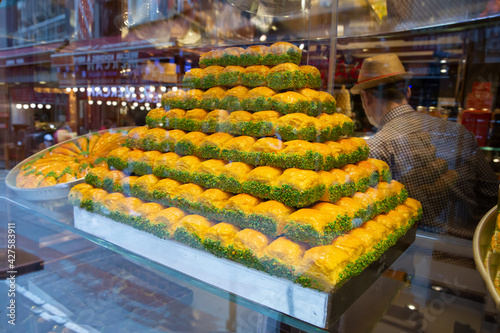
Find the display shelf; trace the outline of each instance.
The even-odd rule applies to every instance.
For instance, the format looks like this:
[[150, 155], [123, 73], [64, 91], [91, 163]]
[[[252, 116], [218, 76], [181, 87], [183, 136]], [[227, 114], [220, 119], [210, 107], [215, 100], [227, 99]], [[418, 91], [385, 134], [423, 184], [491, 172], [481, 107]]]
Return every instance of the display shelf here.
[[[187, 282], [200, 288], [227, 299], [235, 299], [240, 303], [269, 317], [279, 319], [285, 323], [311, 331], [317, 330], [321, 327], [328, 327], [337, 321], [347, 308], [375, 282], [383, 273], [406, 249], [414, 241], [416, 228], [412, 229], [394, 246], [379, 259], [363, 271], [361, 275], [348, 281], [342, 288], [330, 294], [304, 288], [287, 280], [273, 277], [261, 272], [252, 270], [238, 264], [222, 259], [217, 258], [205, 252], [191, 249], [174, 241], [162, 240], [146, 233], [76, 208], [74, 216], [70, 204], [55, 200], [44, 202], [43, 206], [14, 196], [13, 199], [2, 198], [1, 200], [29, 211], [63, 228], [79, 235], [101, 246], [132, 259], [142, 264]], [[216, 272], [224, 272], [225, 278], [222, 284], [219, 274], [207, 278], [214, 266]], [[159, 251], [159, 245], [169, 243], [170, 248]], [[180, 258], [185, 259], [173, 264], [168, 258]], [[260, 293], [254, 292], [264, 285], [268, 285], [271, 281], [271, 287], [265, 287]], [[160, 253], [176, 253], [176, 255], [165, 257]], [[209, 264], [203, 265], [204, 259], [208, 259]], [[199, 260], [194, 266], [191, 262]], [[205, 271], [199, 268], [205, 266]], [[129, 234], [128, 238], [123, 236]], [[247, 284], [241, 282], [246, 280]]]
[[[413, 244], [367, 290], [363, 290], [357, 300], [342, 313], [341, 319], [335, 322], [329, 331], [334, 332], [341, 330], [352, 332], [379, 331], [394, 323], [399, 330], [412, 331], [417, 323], [409, 317], [412, 313], [419, 316], [434, 313], [436, 302], [444, 302], [442, 320], [425, 322], [431, 332], [437, 329], [440, 323], [453, 326], [455, 322], [460, 322], [475, 330], [496, 331], [497, 323], [495, 308], [478, 272], [473, 267], [471, 241], [418, 231]], [[186, 286], [194, 291], [194, 303], [188, 313], [195, 312], [195, 317], [177, 316], [178, 326], [192, 332], [194, 327], [202, 327], [216, 321], [220, 331], [239, 331], [225, 327], [227, 315], [231, 317], [237, 327], [246, 327], [248, 320], [267, 321], [272, 328], [269, 332], [289, 331], [326, 332], [324, 330], [195, 279], [77, 229], [67, 223], [18, 204], [16, 200], [10, 201], [0, 198], [0, 211], [7, 205], [9, 219], [17, 220], [19, 237], [36, 233], [31, 224], [39, 224], [38, 220], [43, 220], [46, 227], [56, 230], [69, 230], [100, 246], [92, 246], [100, 251], [82, 256], [80, 250], [62, 261], [64, 269], [64, 279], [59, 278], [63, 274], [53, 270], [54, 260], [48, 260], [44, 270], [19, 277], [18, 284], [39, 296], [46, 295], [45, 304], [57, 306], [61, 304], [74, 314], [67, 316], [68, 322], [95, 327], [96, 323], [83, 318], [79, 311], [87, 313], [94, 308], [95, 303], [89, 303], [89, 308], [80, 309], [73, 306], [58, 289], [58, 283], [65, 288], [74, 283], [86, 287], [85, 281], [72, 274], [74, 270], [69, 263], [74, 262], [95, 267], [99, 262], [108, 264], [99, 266], [101, 270], [119, 269], [118, 276], [103, 280], [103, 286], [115, 284], [119, 281], [129, 281], [131, 276], [141, 277], [136, 272], [146, 271], [150, 274], [158, 275], [160, 280], [147, 288], [154, 288], [170, 281]], [[122, 309], [119, 305], [123, 296], [119, 293], [107, 303], [106, 312], [98, 316], [106, 323], [111, 322], [107, 311], [124, 319], [135, 318], [133, 312], [126, 316], [116, 311]], [[94, 293], [82, 288], [77, 295], [84, 303], [95, 298]], [[126, 331], [127, 321], [114, 326], [120, 331]], [[207, 311], [217, 317], [210, 319], [196, 311]], [[401, 313], [409, 304], [417, 306], [415, 310]], [[29, 300], [24, 300], [23, 295], [19, 295], [19, 301], [28, 306]], [[36, 253], [46, 260], [43, 247]], [[123, 262], [134, 262], [134, 271]], [[28, 311], [33, 318], [31, 322], [36, 321], [37, 313]], [[166, 316], [175, 315], [182, 312], [171, 310]], [[157, 324], [151, 323], [143, 327], [152, 329]], [[252, 315], [242, 317], [244, 310]], [[364, 320], [359, 320], [359, 313], [363, 313]], [[349, 298], [354, 296], [347, 293], [342, 297]], [[33, 309], [41, 309], [40, 305], [35, 304]], [[220, 306], [222, 310], [218, 311], [211, 309]], [[178, 302], [170, 306], [176, 309]], [[272, 327], [276, 321], [278, 328]], [[197, 332], [209, 332], [205, 329]], [[165, 321], [171, 322], [168, 316]], [[54, 280], [51, 284], [44, 283]]]
[[218, 258], [206, 252], [191, 248], [172, 240], [161, 239], [143, 231], [137, 230], [129, 226], [75, 207], [74, 211], [75, 221], [75, 228], [94, 236], [104, 241], [161, 264], [228, 292], [314, 325], [327, 328], [332, 325], [353, 302], [358, 297], [410, 246], [415, 237], [415, 228], [411, 229], [392, 247], [358, 276], [352, 278], [344, 285], [330, 293], [322, 292], [306, 288], [287, 280], [271, 276], [267, 274], [224, 259]]
[[[268, 317], [282, 322], [288, 325], [310, 332], [325, 332], [320, 328], [288, 315], [248, 300], [233, 293], [229, 292], [174, 269], [166, 266], [156, 261], [121, 246], [115, 244], [76, 227], [74, 222], [72, 210], [74, 208], [65, 199], [63, 204], [59, 201], [53, 200], [45, 203], [45, 207], [39, 207], [31, 202], [14, 195], [13, 199], [0, 197], [0, 204], [13, 205], [40, 218], [74, 233], [102, 247], [124, 256], [140, 264], [156, 270], [173, 278], [181, 280], [191, 285], [228, 300], [235, 302], [260, 313]], [[71, 219], [66, 218], [62, 219], [56, 217], [66, 217], [71, 214]], [[11, 209], [7, 206], [7, 210]], [[70, 214], [67, 210], [71, 210]]]

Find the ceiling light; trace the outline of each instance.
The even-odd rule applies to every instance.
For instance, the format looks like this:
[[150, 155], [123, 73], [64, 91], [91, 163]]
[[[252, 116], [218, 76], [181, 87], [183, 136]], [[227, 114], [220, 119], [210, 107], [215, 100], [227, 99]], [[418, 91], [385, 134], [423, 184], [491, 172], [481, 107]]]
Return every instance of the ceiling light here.
[[78, 92], [78, 88], [76, 87], [75, 86], [72, 90], [74, 91], [72, 92]]
[[118, 104], [118, 102], [116, 101], [114, 101], [112, 102], [113, 106], [117, 106]]
[[91, 92], [92, 90], [91, 86], [90, 88], [89, 86], [87, 89], [87, 92]]
[[89, 105], [93, 105], [94, 101], [93, 100], [89, 100], [88, 103]]
[[129, 91], [130, 90], [132, 92], [136, 91], [135, 90], [135, 87], [130, 87]]
[[416, 306], [412, 304], [408, 304], [407, 306], [410, 310], [414, 311], [412, 310], [416, 310]]
[[97, 103], [98, 105], [102, 105], [102, 101], [100, 100], [98, 100]]
[[164, 86], [163, 86], [159, 89], [163, 92], [164, 92], [168, 89]]
[[125, 87], [120, 87], [120, 91], [124, 92], [126, 90]]
[[46, 81], [39, 81], [39, 83], [43, 85], [46, 84]]
[[52, 106], [48, 104], [46, 105], [45, 106], [46, 109], [51, 109], [52, 107]]
[[83, 87], [82, 86], [79, 90], [81, 91], [79, 92], [85, 92], [85, 88]]
[[174, 86], [173, 88], [172, 86], [172, 91], [177, 91], [178, 89], [178, 87]]
[[103, 92], [107, 92], [109, 90], [108, 87], [103, 87], [102, 91], [103, 89]]
[[150, 89], [150, 91], [154, 92], [156, 90], [154, 86], [151, 86]]
[[127, 104], [124, 100], [121, 104], [122, 106], [126, 106]]
[[106, 104], [109, 106], [112, 104], [111, 101], [106, 101]]
[[299, 46], [299, 49], [303, 50], [304, 49], [304, 45], [302, 42]]
[[43, 108], [43, 104], [39, 104], [37, 105], [38, 109], [42, 109]]
[[161, 107], [161, 103], [157, 103], [157, 105], [156, 103], [157, 107]]
[[439, 62], [442, 63], [447, 63], [447, 60], [445, 59], [443, 59]]
[[111, 91], [114, 92], [118, 91], [117, 90], [117, 88], [115, 87], [111, 87]]
[[443, 73], [447, 73], [447, 69], [441, 69], [440, 72]]
[[21, 104], [16, 104], [16, 108], [18, 109], [22, 109], [23, 107], [23, 105]]
[[266, 35], [262, 35], [260, 38], [260, 41], [264, 42], [265, 40], [266, 42], [267, 36]]
[[144, 87], [139, 87], [139, 91], [142, 92], [144, 92], [145, 88], [144, 90]]
[[24, 104], [23, 107], [24, 109], [28, 109], [29, 107], [29, 105], [28, 104]]
[[35, 103], [31, 103], [30, 106], [32, 108], [36, 108], [36, 104]]
[[67, 87], [69, 88], [66, 88], [66, 92], [71, 92], [71, 88]]
[[145, 103], [145, 106], [148, 107], [150, 106], [150, 103]]
[[146, 108], [144, 106], [140, 106], [140, 110], [144, 110]]

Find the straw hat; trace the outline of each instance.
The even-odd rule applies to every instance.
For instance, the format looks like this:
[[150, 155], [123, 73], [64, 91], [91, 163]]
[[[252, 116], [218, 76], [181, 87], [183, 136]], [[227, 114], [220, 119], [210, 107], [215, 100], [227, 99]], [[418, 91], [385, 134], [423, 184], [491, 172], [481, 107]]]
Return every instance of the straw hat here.
[[404, 67], [396, 54], [391, 53], [374, 56], [370, 58], [366, 58], [363, 63], [358, 78], [357, 84], [349, 90], [354, 94], [358, 94], [362, 90], [375, 87], [379, 85], [397, 82], [407, 79], [411, 79], [412, 75], [410, 72], [406, 72]]

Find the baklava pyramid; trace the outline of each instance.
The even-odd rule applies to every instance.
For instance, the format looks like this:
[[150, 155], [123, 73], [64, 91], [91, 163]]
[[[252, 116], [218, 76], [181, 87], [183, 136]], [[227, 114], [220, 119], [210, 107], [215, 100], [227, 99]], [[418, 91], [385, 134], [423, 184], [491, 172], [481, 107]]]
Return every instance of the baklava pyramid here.
[[396, 242], [420, 217], [422, 210], [420, 203], [408, 197], [404, 185], [392, 179], [388, 165], [384, 161], [368, 158], [368, 146], [363, 139], [352, 137], [353, 124], [350, 118], [336, 112], [334, 99], [330, 94], [316, 90], [322, 85], [320, 71], [313, 66], [299, 66], [302, 52], [292, 44], [280, 42], [269, 46], [257, 46], [210, 51], [200, 57], [200, 67], [185, 74], [184, 85], [193, 89], [172, 91], [162, 97], [163, 108], [151, 110], [146, 118], [147, 125], [129, 131], [125, 145], [108, 153], [106, 167], [94, 168], [88, 173], [85, 184], [75, 186], [69, 196], [72, 204], [163, 238], [172, 238], [187, 245], [297, 283], [309, 288], [330, 291], [359, 273]]

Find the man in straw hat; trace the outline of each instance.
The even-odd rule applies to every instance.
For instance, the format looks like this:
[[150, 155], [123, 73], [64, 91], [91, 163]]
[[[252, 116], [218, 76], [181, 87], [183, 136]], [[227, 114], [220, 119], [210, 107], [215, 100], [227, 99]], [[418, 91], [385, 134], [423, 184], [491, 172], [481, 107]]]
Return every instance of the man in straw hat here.
[[408, 103], [411, 93], [408, 83], [412, 75], [406, 71], [396, 54], [384, 54], [365, 59], [360, 71], [357, 84], [350, 90], [354, 94], [360, 94], [364, 109], [371, 124], [379, 129], [377, 133], [367, 141], [370, 148], [370, 156], [384, 161], [390, 165], [394, 180], [401, 181], [408, 190], [409, 196], [421, 201], [423, 208], [423, 216], [418, 228], [433, 232], [467, 238], [471, 238], [480, 217], [496, 204], [498, 193], [498, 179], [479, 149], [475, 137], [461, 125], [439, 118], [415, 111]]

